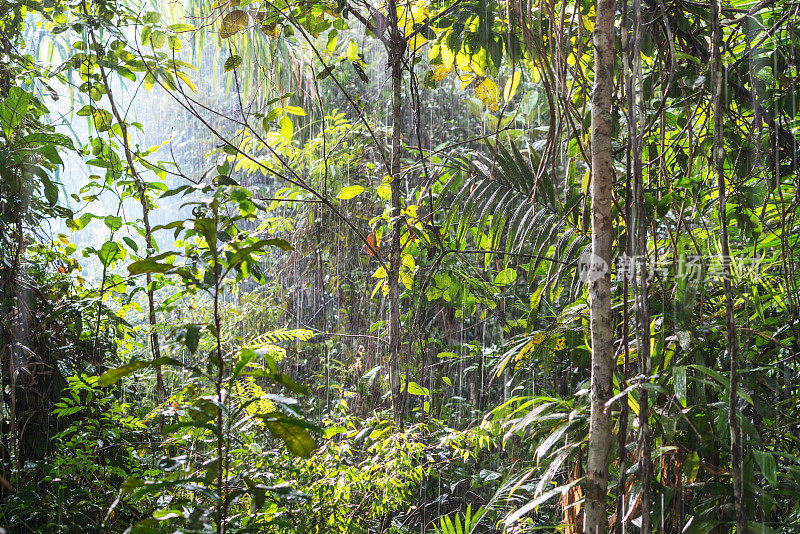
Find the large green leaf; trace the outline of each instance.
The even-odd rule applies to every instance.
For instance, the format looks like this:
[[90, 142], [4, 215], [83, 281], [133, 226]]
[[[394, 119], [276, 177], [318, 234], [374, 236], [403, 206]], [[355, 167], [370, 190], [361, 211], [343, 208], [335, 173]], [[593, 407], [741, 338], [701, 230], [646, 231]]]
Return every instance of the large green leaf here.
[[14, 86], [9, 89], [8, 95], [0, 104], [0, 121], [4, 133], [7, 138], [10, 138], [15, 129], [20, 125], [26, 114], [32, 99], [32, 95], [20, 87]]
[[246, 12], [241, 10], [233, 10], [222, 19], [219, 34], [221, 39], [225, 39], [247, 28], [249, 22], [249, 18]]
[[777, 466], [775, 458], [771, 453], [757, 450], [753, 450], [753, 455], [761, 470], [765, 478], [770, 484], [772, 487], [777, 488]]
[[141, 360], [132, 362], [117, 368], [111, 369], [103, 373], [98, 379], [97, 384], [101, 386], [107, 386], [115, 383], [122, 378], [138, 370], [149, 367], [153, 367], [161, 365], [166, 365], [183, 366], [183, 362], [167, 357], [162, 357], [152, 360]]
[[271, 434], [275, 437], [281, 439], [286, 445], [288, 450], [293, 454], [300, 457], [306, 458], [310, 457], [315, 447], [314, 441], [307, 429], [310, 425], [298, 419], [289, 417], [279, 412], [271, 412], [257, 416], [264, 421]]
[[130, 274], [135, 275], [147, 273], [165, 273], [171, 270], [174, 266], [170, 264], [161, 263], [151, 258], [148, 258], [131, 263], [128, 267]]

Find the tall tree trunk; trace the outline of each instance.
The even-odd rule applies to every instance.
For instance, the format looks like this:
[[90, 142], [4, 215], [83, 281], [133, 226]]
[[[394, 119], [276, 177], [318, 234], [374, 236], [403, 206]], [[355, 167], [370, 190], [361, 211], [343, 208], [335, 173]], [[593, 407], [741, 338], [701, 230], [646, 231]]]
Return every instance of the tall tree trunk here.
[[[633, 0], [633, 22], [632, 93], [629, 99], [629, 127], [633, 169], [633, 181], [635, 212], [635, 259], [638, 267], [636, 271], [636, 311], [637, 325], [636, 332], [640, 374], [646, 377], [650, 375], [650, 315], [648, 297], [649, 290], [647, 244], [648, 226], [645, 207], [642, 150], [643, 103], [642, 98], [642, 68], [641, 53], [642, 33], [641, 0]], [[648, 534], [652, 531], [650, 482], [652, 467], [650, 456], [649, 421], [649, 394], [642, 381], [639, 390], [639, 411], [638, 415], [639, 429], [638, 447], [639, 457], [638, 463], [641, 486], [641, 511], [642, 517], [641, 534]]]
[[[629, 403], [626, 398], [620, 401], [620, 421], [618, 435], [618, 447], [619, 451], [616, 508], [616, 519], [613, 530], [614, 534], [623, 534], [624, 526], [627, 477], [627, 444], [629, 409]], [[634, 107], [635, 103], [634, 99], [631, 60], [631, 41], [628, 26], [628, 0], [623, 0], [621, 40], [624, 92], [629, 113]], [[634, 237], [632, 233], [632, 165], [633, 155], [631, 143], [628, 143], [626, 149], [626, 178], [624, 196], [625, 260], [632, 262]], [[630, 350], [629, 340], [630, 332], [629, 302], [628, 298], [630, 277], [626, 268], [623, 279], [622, 324], [622, 348], [624, 356], [622, 378], [620, 382], [620, 390], [627, 388]]]
[[388, 53], [391, 72], [392, 102], [392, 128], [390, 170], [391, 209], [390, 214], [391, 238], [388, 276], [387, 280], [389, 296], [389, 345], [390, 383], [392, 390], [392, 402], [395, 421], [402, 424], [403, 411], [399, 359], [401, 343], [400, 338], [400, 296], [399, 275], [401, 260], [401, 236], [402, 228], [400, 159], [402, 136], [402, 119], [401, 112], [403, 56], [405, 47], [405, 42], [399, 28], [396, 0], [389, 0], [390, 37]]
[[586, 497], [583, 529], [585, 534], [604, 534], [607, 527], [606, 505], [608, 478], [608, 459], [612, 438], [612, 421], [604, 406], [612, 394], [613, 333], [611, 315], [610, 270], [613, 235], [612, 216], [612, 203], [614, 170], [611, 147], [612, 125], [611, 104], [614, 85], [614, 34], [615, 0], [597, 0], [596, 17], [593, 39], [594, 47], [595, 79], [592, 95], [591, 128], [592, 190], [592, 265], [589, 278], [592, 353], [591, 370], [591, 407], [587, 459]]
[[[153, 237], [149, 216], [149, 205], [147, 200], [145, 183], [139, 174], [134, 163], [133, 153], [126, 121], [118, 109], [105, 68], [100, 64], [100, 72], [109, 102], [113, 116], [119, 125], [126, 159], [129, 167], [129, 171], [134, 180], [142, 209], [142, 215], [145, 233], [146, 245], [149, 253], [155, 251], [155, 241]], [[153, 358], [158, 360], [161, 356], [159, 340], [156, 328], [157, 322], [154, 293], [152, 285], [152, 274], [148, 272], [146, 276], [148, 303], [148, 320], [150, 327], [150, 345]], [[157, 398], [159, 403], [163, 403], [165, 396], [161, 364], [155, 365]], [[92, 42], [97, 45], [94, 32], [89, 32]], [[163, 428], [164, 421], [163, 414], [160, 419], [160, 428]], [[84, 1], [84, 10], [87, 8]]]
[[717, 178], [719, 215], [721, 232], [721, 247], [723, 267], [723, 282], [726, 310], [726, 338], [730, 361], [730, 373], [728, 419], [730, 434], [730, 449], [732, 468], [732, 480], [737, 534], [747, 534], [747, 521], [744, 504], [740, 436], [736, 405], [738, 397], [737, 386], [738, 352], [731, 279], [731, 272], [729, 263], [730, 255], [726, 215], [727, 203], [724, 166], [725, 158], [722, 98], [723, 79], [722, 50], [721, 0], [712, 0], [711, 11], [712, 33], [712, 81], [714, 121], [713, 152], [712, 157]]
[[[154, 289], [152, 286], [152, 275], [149, 271], [146, 275], [148, 306], [148, 317], [150, 328], [150, 345], [153, 358], [157, 360], [161, 358], [160, 346], [157, 329], [157, 320], [154, 293]], [[152, 234], [152, 230], [149, 217], [149, 206], [146, 194], [145, 184], [134, 168], [132, 159], [129, 159], [129, 164], [135, 180], [142, 209], [145, 237], [149, 254], [156, 250], [156, 245]], [[165, 392], [161, 364], [155, 366], [156, 376], [156, 386], [158, 402], [163, 403], [165, 399]], [[163, 427], [164, 419], [163, 414], [160, 419], [160, 427]], [[126, 152], [131, 152], [126, 147]]]

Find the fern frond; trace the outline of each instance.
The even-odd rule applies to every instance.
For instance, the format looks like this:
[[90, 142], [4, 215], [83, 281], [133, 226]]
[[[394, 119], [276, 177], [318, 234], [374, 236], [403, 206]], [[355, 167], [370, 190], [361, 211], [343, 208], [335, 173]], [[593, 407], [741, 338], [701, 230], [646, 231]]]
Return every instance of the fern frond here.
[[312, 338], [314, 334], [310, 330], [302, 329], [282, 329], [264, 333], [253, 340], [252, 344], [257, 345], [257, 344], [266, 342], [271, 343], [277, 343], [291, 341], [293, 340], [306, 341]]

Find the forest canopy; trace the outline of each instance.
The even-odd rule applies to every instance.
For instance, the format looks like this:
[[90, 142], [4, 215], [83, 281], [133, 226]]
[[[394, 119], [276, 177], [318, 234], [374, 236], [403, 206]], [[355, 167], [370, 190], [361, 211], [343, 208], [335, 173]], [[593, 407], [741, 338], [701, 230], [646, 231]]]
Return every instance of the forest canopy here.
[[0, 534], [97, 532], [154, 533], [581, 533], [786, 534], [800, 531], [800, 250], [800, 4], [793, 0], [505, 0], [179, 0], [0, 0]]

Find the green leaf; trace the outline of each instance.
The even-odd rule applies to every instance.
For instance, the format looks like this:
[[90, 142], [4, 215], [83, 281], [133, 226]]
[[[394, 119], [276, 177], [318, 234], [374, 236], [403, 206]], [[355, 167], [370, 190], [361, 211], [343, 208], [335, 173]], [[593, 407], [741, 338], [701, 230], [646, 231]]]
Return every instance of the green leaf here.
[[231, 375], [231, 380], [235, 379], [241, 372], [257, 355], [255, 351], [249, 348], [245, 348], [240, 351], [239, 359], [235, 366]]
[[282, 440], [286, 445], [288, 450], [295, 455], [304, 458], [309, 458], [314, 450], [315, 446], [314, 440], [306, 428], [307, 425], [301, 420], [289, 417], [279, 412], [271, 412], [272, 413], [257, 416], [262, 419], [273, 436]]
[[297, 106], [285, 106], [284, 111], [289, 114], [300, 116], [306, 116], [307, 114], [301, 107]]
[[338, 194], [337, 193], [337, 198], [344, 200], [348, 200], [353, 198], [359, 195], [364, 191], [364, 187], [357, 185], [353, 185], [342, 188]]
[[497, 274], [494, 280], [494, 284], [500, 286], [504, 286], [509, 285], [515, 281], [517, 277], [517, 273], [515, 269], [509, 267]]
[[201, 329], [200, 325], [196, 324], [186, 324], [184, 342], [191, 355], [196, 354], [201, 336]]
[[729, 384], [729, 380], [720, 373], [709, 368], [705, 366], [697, 364], [693, 364], [689, 366], [700, 371], [710, 377], [716, 380], [720, 384], [724, 386]]
[[113, 121], [113, 116], [109, 111], [102, 109], [94, 108], [92, 111], [92, 117], [94, 125], [98, 132], [103, 132], [111, 129]]
[[242, 64], [242, 57], [239, 55], [233, 55], [228, 58], [225, 62], [224, 67], [225, 72], [228, 72], [238, 67]]
[[180, 517], [183, 517], [183, 513], [178, 510], [159, 510], [153, 513], [153, 517], [158, 520], [161, 521], [172, 519]]
[[283, 373], [277, 373], [272, 377], [275, 382], [284, 386], [290, 391], [294, 393], [307, 395], [310, 391], [308, 387], [295, 381], [292, 377], [287, 374]]
[[131, 275], [135, 275], [147, 273], [164, 273], [169, 271], [175, 266], [168, 264], [160, 263], [152, 259], [148, 258], [131, 263], [128, 268]]
[[264, 129], [269, 131], [269, 127], [266, 124], [277, 119], [281, 114], [281, 108], [275, 108], [268, 112], [264, 119], [265, 123]]
[[17, 126], [21, 123], [27, 112], [31, 101], [32, 95], [19, 87], [14, 86], [9, 89], [8, 97], [0, 104], [0, 122], [6, 137], [10, 137]]
[[123, 237], [123, 241], [135, 252], [138, 252], [138, 246], [134, 240], [129, 237]]
[[408, 394], [418, 396], [423, 396], [428, 395], [429, 392], [427, 388], [424, 388], [415, 382], [410, 382], [408, 385]]
[[191, 31], [195, 29], [193, 25], [182, 23], [168, 25], [168, 29], [175, 32], [182, 32]]
[[128, 375], [137, 370], [160, 365], [165, 365], [184, 366], [181, 362], [172, 358], [166, 357], [162, 357], [156, 359], [135, 361], [117, 368], [106, 371], [98, 378], [97, 383], [100, 386], [108, 386], [114, 384], [123, 377]]
[[241, 10], [234, 10], [224, 17], [221, 23], [219, 35], [221, 39], [225, 39], [247, 28], [249, 20], [247, 13]]
[[165, 45], [166, 41], [166, 35], [164, 31], [160, 30], [154, 30], [150, 36], [150, 44], [153, 49], [159, 49]]
[[271, 238], [269, 239], [263, 240], [265, 246], [272, 246], [280, 248], [285, 251], [291, 251], [295, 248], [287, 241], [283, 239], [279, 238]]
[[752, 453], [762, 472], [765, 478], [770, 484], [772, 486], [777, 489], [777, 466], [775, 458], [771, 453], [755, 450], [753, 450]]
[[48, 132], [33, 132], [19, 139], [20, 146], [31, 146], [29, 147], [54, 145], [70, 149], [74, 149], [73, 141], [67, 135]]
[[287, 141], [291, 141], [293, 133], [293, 124], [291, 120], [288, 116], [284, 115], [280, 120], [279, 124], [280, 126], [280, 133]]
[[109, 215], [104, 218], [104, 222], [107, 227], [113, 232], [117, 231], [122, 225], [122, 218], [118, 216]]
[[103, 245], [99, 251], [97, 251], [97, 255], [103, 265], [107, 267], [117, 260], [122, 259], [127, 255], [126, 251], [115, 242], [107, 241]]
[[253, 244], [238, 250], [232, 255], [228, 261], [228, 264], [231, 268], [236, 266], [248, 257], [252, 252], [260, 251], [269, 246], [275, 246], [287, 251], [293, 250], [293, 248], [286, 240], [278, 238], [271, 238], [269, 239], [262, 239]]
[[44, 189], [44, 194], [47, 201], [50, 206], [55, 206], [58, 201], [58, 189], [56, 185], [48, 178], [47, 179], [43, 178], [42, 181]]

